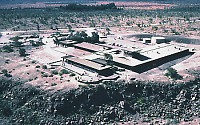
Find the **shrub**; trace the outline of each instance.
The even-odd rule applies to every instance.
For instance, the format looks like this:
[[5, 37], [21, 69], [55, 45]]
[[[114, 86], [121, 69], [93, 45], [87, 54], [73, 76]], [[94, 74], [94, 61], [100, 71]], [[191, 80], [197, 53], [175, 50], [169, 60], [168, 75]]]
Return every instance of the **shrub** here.
[[19, 36], [16, 36], [9, 39], [11, 40], [15, 42], [16, 42], [20, 39]]
[[19, 51], [19, 55], [22, 56], [26, 56], [26, 50], [24, 48], [20, 48]]
[[56, 86], [57, 84], [56, 83], [52, 83], [51, 86]]
[[2, 114], [7, 117], [11, 116], [13, 113], [11, 109], [8, 105], [5, 105], [2, 109]]
[[75, 75], [76, 74], [72, 73], [68, 76], [72, 77], [75, 76]]
[[10, 74], [4, 74], [4, 76], [8, 77], [12, 77], [12, 75]]
[[40, 68], [40, 66], [38, 65], [34, 68]]
[[8, 77], [12, 77], [12, 75], [8, 73], [9, 72], [5, 69], [3, 69], [2, 72], [4, 75], [4, 76]]
[[55, 75], [59, 74], [58, 73], [58, 71], [57, 70], [53, 70], [51, 73]]
[[49, 76], [49, 77], [53, 77], [53, 74], [52, 74], [50, 75]]
[[45, 73], [40, 76], [44, 77], [48, 77], [48, 75], [49, 74]]
[[13, 52], [14, 51], [11, 46], [7, 45], [3, 46], [3, 49], [4, 51], [10, 53], [8, 52]]
[[48, 66], [44, 65], [43, 64], [42, 69], [47, 69], [47, 67]]
[[16, 47], [21, 47], [22, 46], [22, 42], [17, 41], [12, 44], [12, 45]]
[[61, 70], [60, 70], [59, 74], [61, 75], [65, 74], [69, 74], [69, 71], [65, 70], [67, 69], [63, 69]]
[[176, 80], [178, 79], [182, 79], [182, 76], [178, 74], [176, 69], [172, 68], [168, 68], [166, 74], [165, 72], [165, 76], [169, 77]]
[[3, 69], [2, 72], [3, 74], [7, 74], [9, 72], [5, 69]]
[[34, 60], [32, 60], [33, 65], [35, 63], [37, 62]]

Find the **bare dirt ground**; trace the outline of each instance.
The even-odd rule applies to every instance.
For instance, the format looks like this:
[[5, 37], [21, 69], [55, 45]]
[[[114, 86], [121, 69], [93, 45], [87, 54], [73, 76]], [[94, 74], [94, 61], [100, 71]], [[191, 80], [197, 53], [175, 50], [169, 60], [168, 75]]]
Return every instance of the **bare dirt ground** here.
[[[42, 66], [52, 62], [61, 60], [61, 56], [64, 56], [65, 54], [58, 52], [51, 48], [55, 48], [55, 46], [52, 42], [52, 39], [48, 39], [48, 40], [44, 38], [46, 45], [34, 48], [30, 49], [32, 50], [27, 50], [27, 51], [30, 55], [26, 57], [20, 57], [19, 55], [18, 48], [14, 48], [14, 52], [9, 53], [3, 52], [0, 53], [0, 70], [6, 69], [12, 75], [14, 79], [22, 80], [27, 82], [27, 84], [31, 84], [35, 86], [39, 87], [45, 90], [53, 91], [62, 90], [67, 90], [71, 88], [76, 88], [81, 83], [78, 83], [75, 79], [75, 77], [71, 77], [70, 74], [65, 74], [61, 75], [57, 74], [56, 75], [52, 74], [52, 71], [55, 70], [59, 73], [62, 68], [58, 66], [59, 67], [53, 67], [53, 69], [43, 69]], [[8, 41], [11, 36], [12, 38], [12, 35], [4, 35], [3, 33], [3, 37], [0, 38], [1, 43], [5, 41], [4, 40]], [[5, 45], [6, 44], [1, 44], [1, 46]], [[40, 68], [36, 68], [37, 65]]]

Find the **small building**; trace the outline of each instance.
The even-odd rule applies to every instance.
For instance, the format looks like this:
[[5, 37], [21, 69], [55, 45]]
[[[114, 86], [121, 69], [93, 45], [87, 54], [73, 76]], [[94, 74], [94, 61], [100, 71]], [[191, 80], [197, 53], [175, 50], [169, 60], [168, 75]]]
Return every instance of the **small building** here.
[[151, 43], [151, 38], [143, 38], [143, 41], [141, 42], [146, 43]]
[[105, 33], [97, 33], [99, 34], [99, 38], [103, 39], [108, 37], [107, 36], [106, 34], [105, 36]]
[[166, 43], [168, 41], [164, 38], [166, 37], [152, 37], [151, 40], [152, 45], [153, 44], [157, 44]]

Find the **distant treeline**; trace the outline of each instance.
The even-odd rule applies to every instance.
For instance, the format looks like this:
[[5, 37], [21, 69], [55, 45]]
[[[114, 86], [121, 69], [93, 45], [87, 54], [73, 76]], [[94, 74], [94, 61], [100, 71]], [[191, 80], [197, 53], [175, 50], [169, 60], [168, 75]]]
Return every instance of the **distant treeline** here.
[[62, 6], [60, 7], [66, 10], [79, 11], [83, 11], [98, 10], [118, 10], [118, 9], [114, 3], [110, 3], [108, 4], [94, 5], [89, 5], [75, 4], [69, 4], [65, 6]]
[[171, 9], [170, 10], [170, 11], [181, 12], [200, 12], [200, 6], [198, 5], [193, 5], [191, 6], [182, 6], [180, 7], [178, 6]]

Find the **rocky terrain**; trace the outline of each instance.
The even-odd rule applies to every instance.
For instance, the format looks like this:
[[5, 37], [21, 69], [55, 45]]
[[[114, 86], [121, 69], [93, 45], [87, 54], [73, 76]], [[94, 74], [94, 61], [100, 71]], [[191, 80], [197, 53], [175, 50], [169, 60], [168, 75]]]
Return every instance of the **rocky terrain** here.
[[176, 124], [184, 122], [189, 123], [199, 124], [199, 118], [200, 114], [199, 110], [200, 100], [199, 92], [200, 88], [200, 79], [196, 77], [196, 80], [185, 83], [158, 83], [148, 82], [132, 81], [129, 83], [125, 83], [125, 81], [113, 82], [105, 82], [98, 85], [91, 85], [79, 86], [79, 88], [68, 91], [59, 91], [52, 93], [48, 92], [18, 81], [11, 80], [7, 78], [0, 78], [0, 124], [37, 124], [42, 125], [49, 124], [47, 125], [82, 124], [97, 124], [120, 123], [145, 124]]

